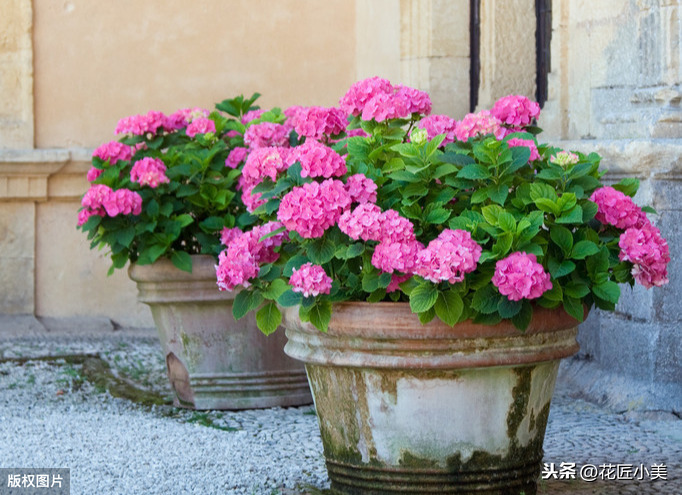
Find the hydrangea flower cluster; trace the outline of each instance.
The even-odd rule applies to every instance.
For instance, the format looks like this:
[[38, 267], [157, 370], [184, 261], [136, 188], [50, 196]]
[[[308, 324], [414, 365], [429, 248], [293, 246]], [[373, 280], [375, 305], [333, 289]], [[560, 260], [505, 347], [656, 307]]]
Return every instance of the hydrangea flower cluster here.
[[304, 144], [292, 149], [290, 157], [291, 162], [297, 161], [301, 163], [301, 177], [320, 177], [327, 178], [343, 176], [347, 171], [345, 158], [341, 156], [331, 148], [319, 142], [309, 138]]
[[580, 158], [575, 154], [569, 151], [561, 151], [555, 155], [551, 156], [550, 161], [552, 163], [557, 164], [565, 168], [569, 165], [577, 164]]
[[481, 110], [480, 112], [467, 114], [457, 125], [455, 131], [455, 136], [457, 140], [466, 142], [469, 138], [473, 138], [489, 134], [493, 134], [498, 140], [503, 138], [508, 131], [501, 125], [501, 121], [493, 115], [487, 110]]
[[275, 182], [278, 173], [287, 169], [291, 164], [289, 157], [290, 153], [287, 148], [275, 147], [265, 147], [263, 148], [258, 148], [249, 153], [245, 163], [242, 169], [242, 175], [240, 178], [240, 185], [242, 189], [242, 200], [248, 210], [252, 212], [264, 202], [260, 199], [261, 193], [253, 193], [252, 191], [255, 186], [261, 183], [264, 178], [268, 177]]
[[231, 237], [232, 239], [227, 246], [227, 249], [220, 253], [218, 265], [216, 266], [217, 284], [220, 289], [230, 291], [239, 286], [246, 288], [250, 286], [250, 280], [258, 276], [262, 264], [275, 262], [280, 255], [274, 250], [285, 240], [285, 233], [280, 233], [260, 241], [262, 237], [280, 228], [281, 224], [274, 222], [270, 222], [262, 226], [255, 227], [250, 231], [242, 233], [231, 231], [225, 235], [226, 239]]
[[661, 286], [668, 283], [667, 272], [667, 265], [670, 261], [669, 247], [666, 241], [661, 235], [659, 229], [647, 222], [640, 227], [630, 227], [620, 236], [619, 243], [621, 250], [619, 257], [622, 261], [628, 261], [633, 263], [632, 274], [637, 282], [648, 288], [656, 286]]
[[244, 134], [244, 143], [252, 150], [265, 147], [285, 147], [289, 145], [289, 130], [285, 125], [269, 122], [261, 122], [248, 127]]
[[379, 241], [372, 256], [372, 265], [384, 272], [391, 273], [397, 271], [404, 274], [413, 273], [417, 263], [417, 256], [424, 246], [416, 240], [413, 224], [407, 219], [401, 216], [397, 211], [390, 209], [382, 214], [379, 221], [381, 230]]
[[234, 169], [242, 162], [244, 161], [247, 156], [248, 152], [247, 148], [241, 147], [234, 147], [230, 152], [227, 157], [225, 162], [225, 166]]
[[512, 301], [518, 301], [522, 299], [535, 299], [540, 297], [543, 293], [552, 288], [552, 284], [549, 273], [545, 272], [535, 255], [523, 252], [515, 252], [501, 260], [497, 261], [494, 274], [491, 281], [498, 289], [500, 293]]
[[123, 118], [118, 123], [115, 129], [115, 134], [130, 134], [143, 136], [148, 133], [155, 134], [159, 128], [167, 129], [168, 119], [162, 112], [154, 111], [150, 111], [144, 115], [135, 115]]
[[381, 228], [382, 212], [380, 208], [374, 204], [370, 203], [364, 203], [359, 205], [355, 209], [345, 211], [341, 216], [338, 222], [339, 229], [350, 237], [355, 240], [361, 239], [364, 241], [379, 241], [381, 238]]
[[179, 130], [185, 127], [195, 119], [208, 117], [210, 113], [208, 110], [198, 107], [188, 108], [178, 110], [167, 117], [164, 127], [165, 129], [170, 131]]
[[507, 141], [508, 147], [517, 147], [524, 146], [530, 149], [530, 155], [529, 162], [532, 162], [541, 158], [535, 142], [531, 139], [512, 138]]
[[170, 181], [165, 174], [166, 170], [166, 167], [162, 160], [157, 158], [145, 157], [135, 163], [132, 168], [130, 174], [131, 181], [139, 184], [142, 186], [148, 186], [152, 188], [156, 188], [163, 183], [169, 183]]
[[199, 134], [215, 133], [216, 131], [215, 122], [210, 119], [204, 117], [195, 119], [187, 126], [186, 131], [187, 136], [192, 138]]
[[114, 217], [120, 214], [126, 215], [130, 214], [139, 215], [142, 209], [142, 197], [136, 192], [126, 189], [113, 190], [108, 186], [101, 184], [97, 184], [90, 187], [82, 199], [81, 204], [84, 208], [79, 214], [78, 225], [83, 225], [88, 218], [93, 215], [104, 216], [104, 212], [108, 217]]
[[329, 294], [332, 286], [332, 279], [327, 275], [322, 266], [315, 265], [309, 262], [304, 264], [297, 269], [294, 269], [288, 283], [292, 286], [292, 292], [302, 293], [304, 297], [315, 297], [321, 294]]
[[362, 120], [374, 120], [381, 122], [388, 119], [407, 118], [416, 113], [428, 115], [432, 107], [430, 98], [426, 92], [400, 85], [394, 86], [386, 79], [375, 77], [356, 82], [340, 100], [340, 108], [349, 115], [361, 116]]
[[362, 174], [355, 174], [347, 178], [346, 183], [346, 189], [353, 203], [375, 203], [377, 199], [377, 187], [376, 183]]
[[640, 207], [635, 204], [630, 197], [619, 191], [609, 186], [596, 189], [589, 199], [598, 205], [598, 211], [595, 218], [604, 224], [612, 225], [619, 229], [623, 230], [632, 227], [640, 227], [648, 222], [645, 214]]
[[304, 238], [320, 238], [327, 229], [337, 223], [341, 215], [352, 203], [342, 181], [332, 179], [328, 179], [321, 183], [311, 182], [294, 188], [282, 198], [277, 215], [278, 220], [290, 231], [295, 231]]
[[430, 242], [427, 247], [419, 252], [418, 256], [416, 273], [426, 279], [436, 283], [447, 281], [452, 284], [463, 281], [466, 273], [474, 272], [483, 249], [472, 238], [468, 231], [446, 229], [435, 239]]
[[427, 130], [429, 140], [433, 139], [435, 136], [443, 134], [445, 135], [442, 145], [446, 145], [455, 141], [455, 132], [457, 124], [457, 121], [445, 115], [431, 115], [422, 119], [418, 122], [417, 127]]
[[538, 103], [530, 100], [527, 97], [519, 95], [509, 95], [496, 101], [490, 113], [504, 124], [513, 128], [518, 128], [530, 125], [540, 114], [540, 107]]
[[258, 119], [265, 113], [265, 109], [256, 109], [246, 112], [242, 117], [241, 122], [245, 125], [254, 120]]
[[225, 227], [220, 234], [221, 245], [227, 246], [234, 240], [241, 235], [242, 235], [243, 231], [237, 227], [229, 228]]
[[97, 157], [106, 162], [108, 159], [109, 165], [114, 165], [119, 161], [127, 161], [131, 159], [133, 154], [133, 149], [129, 146], [117, 141], [112, 141], [105, 143], [95, 149], [92, 156]]
[[342, 110], [338, 108], [331, 108], [315, 106], [300, 108], [296, 114], [294, 128], [298, 135], [311, 139], [319, 141], [324, 141], [329, 137], [343, 133], [346, 129], [347, 125], [347, 114]]

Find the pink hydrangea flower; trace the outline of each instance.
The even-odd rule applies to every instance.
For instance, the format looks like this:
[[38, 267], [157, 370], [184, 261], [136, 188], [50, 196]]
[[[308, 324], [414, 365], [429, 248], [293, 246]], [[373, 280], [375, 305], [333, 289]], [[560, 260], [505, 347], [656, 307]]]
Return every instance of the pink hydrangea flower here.
[[422, 119], [417, 123], [417, 127], [427, 130], [428, 137], [429, 141], [438, 135], [444, 134], [445, 138], [442, 144], [443, 146], [455, 141], [455, 130], [458, 122], [446, 115], [432, 115]]
[[361, 239], [365, 241], [371, 240], [376, 241], [380, 240], [382, 231], [381, 227], [382, 211], [377, 205], [370, 203], [359, 204], [353, 211], [349, 210], [344, 212], [339, 219], [338, 223], [339, 229], [350, 237], [355, 240]]
[[640, 227], [647, 222], [646, 216], [642, 209], [634, 203], [630, 197], [612, 187], [606, 186], [594, 191], [589, 199], [598, 205], [598, 211], [595, 218], [604, 224], [612, 225], [620, 229], [627, 229], [631, 227]]
[[637, 282], [647, 288], [668, 284], [667, 271], [667, 266], [670, 261], [669, 248], [667, 242], [661, 235], [659, 230], [650, 223], [646, 223], [639, 227], [630, 227], [620, 236], [619, 243], [621, 250], [619, 257], [621, 261], [628, 261], [633, 263], [632, 274]]
[[219, 262], [216, 267], [217, 283], [220, 290], [231, 290], [240, 285], [245, 288], [250, 286], [250, 280], [258, 276], [261, 264], [275, 262], [279, 256], [274, 249], [282, 243], [285, 234], [281, 233], [264, 240], [260, 242], [261, 237], [280, 228], [281, 224], [274, 222], [269, 223], [235, 236], [229, 243], [226, 250], [220, 253]]
[[186, 135], [191, 138], [195, 137], [198, 134], [216, 133], [215, 122], [207, 118], [197, 118], [192, 121], [186, 128]]
[[301, 173], [301, 177], [322, 177], [326, 178], [343, 176], [347, 171], [345, 159], [329, 147], [315, 140], [308, 139], [305, 143], [293, 149], [289, 158], [293, 162], [297, 161], [301, 163], [302, 168]]
[[512, 138], [507, 141], [508, 147], [517, 147], [524, 146], [530, 149], [530, 155], [529, 162], [535, 161], [540, 158], [539, 152], [535, 143], [533, 140], [526, 140], [518, 138]]
[[88, 171], [86, 177], [86, 179], [90, 182], [94, 182], [103, 172], [103, 170], [95, 168], [96, 167], [91, 167]]
[[361, 128], [357, 128], [355, 129], [351, 129], [346, 131], [347, 137], [369, 137], [369, 135]]
[[385, 211], [381, 217], [381, 242], [407, 242], [415, 240], [414, 227], [412, 223], [406, 218], [402, 216], [395, 210], [390, 209]]
[[95, 156], [106, 162], [108, 160], [110, 165], [114, 165], [119, 161], [127, 161], [131, 159], [133, 154], [133, 149], [129, 146], [117, 141], [111, 141], [101, 145], [93, 152], [93, 156]]
[[392, 276], [391, 281], [386, 289], [386, 293], [391, 293], [400, 290], [400, 284], [412, 278], [413, 274], [398, 275], [397, 273], [393, 273]]
[[463, 281], [466, 273], [474, 271], [481, 256], [482, 248], [471, 238], [471, 234], [467, 231], [446, 229], [424, 249], [419, 252], [416, 273], [426, 279], [436, 283], [447, 281], [452, 284]]
[[368, 121], [373, 119], [379, 122], [391, 119], [406, 118], [410, 115], [408, 104], [409, 102], [402, 98], [397, 97], [392, 93], [377, 93], [365, 104], [361, 116], [362, 120]]
[[483, 110], [475, 114], [471, 113], [467, 114], [456, 126], [455, 133], [457, 140], [466, 142], [469, 138], [473, 138], [490, 134], [494, 134], [497, 139], [501, 139], [505, 136], [507, 131], [501, 125], [501, 121], [495, 117], [487, 110]]
[[315, 106], [299, 109], [296, 116], [294, 128], [298, 135], [319, 141], [323, 141], [330, 136], [340, 134], [345, 131], [347, 124], [347, 114], [342, 110], [338, 108], [331, 108]]
[[81, 205], [91, 211], [96, 212], [99, 214], [104, 212], [103, 206], [106, 199], [113, 191], [110, 187], [102, 184], [92, 185], [85, 194], [81, 201]]
[[102, 210], [92, 210], [85, 208], [78, 212], [78, 221], [76, 225], [81, 226], [86, 223], [88, 219], [92, 216], [99, 216], [104, 217], [106, 213]]
[[164, 124], [164, 128], [168, 131], [173, 131], [181, 129], [185, 127], [195, 119], [208, 117], [210, 114], [209, 110], [198, 107], [181, 109], [180, 109], [168, 116]]
[[102, 204], [108, 216], [114, 217], [120, 214], [125, 215], [140, 215], [142, 208], [142, 197], [136, 192], [126, 189], [118, 189], [107, 195]]
[[166, 167], [162, 160], [157, 158], [145, 157], [135, 163], [132, 168], [130, 174], [131, 181], [138, 183], [142, 186], [149, 186], [154, 189], [163, 183], [169, 183], [170, 181], [165, 174], [166, 170]]
[[115, 134], [123, 134], [144, 135], [148, 133], [155, 134], [159, 128], [163, 129], [167, 121], [167, 117], [161, 112], [154, 111], [150, 111], [144, 115], [135, 115], [123, 118], [118, 123], [115, 129]]
[[294, 188], [282, 198], [278, 212], [277, 217], [289, 231], [295, 231], [304, 238], [317, 238], [322, 236], [326, 230], [337, 222], [342, 214], [351, 204], [350, 197], [346, 191], [342, 182], [337, 180], [327, 179], [323, 183], [311, 182]]
[[254, 109], [256, 110], [251, 110], [242, 116], [241, 122], [245, 125], [250, 122], [259, 118], [265, 113], [265, 109]]
[[298, 122], [299, 114], [308, 107], [294, 105], [287, 108], [283, 111], [284, 114], [287, 118], [283, 124], [290, 130], [294, 130]]
[[509, 95], [496, 101], [490, 113], [504, 124], [515, 128], [529, 126], [534, 119], [538, 118], [540, 114], [540, 107], [538, 103], [530, 100], [526, 97], [521, 95]]
[[332, 279], [327, 275], [322, 266], [315, 265], [309, 262], [304, 264], [298, 269], [294, 269], [288, 283], [292, 286], [292, 292], [302, 293], [304, 297], [315, 297], [321, 294], [329, 294], [332, 286]]
[[225, 162], [225, 166], [233, 169], [237, 167], [246, 157], [248, 152], [247, 148], [241, 147], [234, 147], [230, 152]]
[[430, 114], [432, 107], [432, 103], [428, 93], [408, 86], [398, 85], [396, 88], [395, 96], [405, 102], [407, 110], [409, 114], [417, 113], [425, 116]]
[[388, 94], [393, 94], [393, 87], [388, 80], [377, 77], [373, 77], [356, 82], [352, 85], [347, 92], [341, 99], [339, 103], [340, 107], [346, 114], [358, 116], [362, 114], [366, 104], [377, 94], [381, 93]]
[[522, 299], [534, 299], [540, 297], [543, 293], [552, 288], [550, 276], [538, 262], [535, 255], [522, 252], [516, 252], [501, 260], [497, 261], [492, 283], [497, 287], [500, 293], [512, 301], [518, 301]]
[[235, 239], [243, 234], [243, 231], [237, 227], [229, 228], [225, 227], [221, 232], [220, 236], [221, 244], [228, 246]]
[[247, 129], [244, 135], [244, 141], [251, 150], [258, 148], [269, 147], [284, 147], [289, 145], [289, 130], [284, 125], [270, 122], [261, 122], [261, 123], [250, 125]]
[[362, 174], [358, 173], [347, 178], [346, 185], [346, 189], [350, 196], [352, 202], [361, 203], [375, 203], [377, 199], [377, 187], [376, 183]]
[[425, 247], [420, 242], [415, 240], [393, 241], [389, 239], [383, 239], [375, 248], [371, 261], [372, 265], [384, 272], [391, 273], [395, 271], [405, 274], [412, 274], [417, 266], [418, 253]]
[[278, 147], [264, 147], [255, 149], [249, 153], [242, 171], [244, 182], [247, 187], [259, 184], [265, 177], [269, 177], [274, 183], [277, 178], [277, 174], [286, 170], [292, 162], [288, 161], [289, 155], [289, 149]]

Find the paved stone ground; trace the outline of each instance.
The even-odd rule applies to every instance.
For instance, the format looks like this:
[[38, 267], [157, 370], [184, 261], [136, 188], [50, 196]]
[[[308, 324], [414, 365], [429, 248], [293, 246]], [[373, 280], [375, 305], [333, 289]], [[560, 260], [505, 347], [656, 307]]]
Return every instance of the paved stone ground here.
[[[236, 412], [179, 410], [167, 405], [142, 405], [124, 398], [113, 398], [107, 384], [96, 381], [84, 371], [84, 356], [97, 356], [110, 365], [114, 376], [149, 392], [149, 396], [136, 396], [136, 400], [169, 399], [169, 393], [160, 349], [153, 333], [137, 331], [117, 331], [106, 335], [45, 333], [22, 336], [0, 330], [0, 436], [0, 467], [71, 467], [73, 493], [122, 493], [121, 477], [136, 477], [138, 493], [318, 494], [327, 494], [328, 485], [316, 421], [312, 407]], [[682, 420], [669, 412], [612, 411], [572, 397], [572, 391], [559, 384], [553, 403], [545, 443], [545, 460], [549, 475], [552, 465], [557, 474], [539, 482], [540, 495], [579, 494], [607, 495], [626, 494], [682, 495]], [[188, 433], [202, 440], [194, 447], [185, 445], [164, 462], [151, 460], [145, 445], [165, 438], [182, 440]], [[53, 415], [60, 424], [59, 433], [40, 439], [33, 431], [36, 421], [47, 423]], [[135, 442], [124, 443], [125, 434], [114, 430], [124, 430], [133, 423]], [[82, 431], [93, 428], [93, 440]], [[63, 443], [65, 438], [75, 439], [77, 445]], [[72, 356], [57, 361], [53, 356]], [[18, 400], [30, 405], [17, 407]]]

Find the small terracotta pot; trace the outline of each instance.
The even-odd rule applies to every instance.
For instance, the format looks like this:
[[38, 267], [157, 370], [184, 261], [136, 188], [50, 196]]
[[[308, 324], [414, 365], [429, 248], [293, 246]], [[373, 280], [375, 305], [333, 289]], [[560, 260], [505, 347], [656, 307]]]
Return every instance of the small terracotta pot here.
[[166, 360], [168, 376], [175, 394], [174, 403], [178, 406], [197, 409], [246, 409], [310, 404], [312, 400], [303, 365], [287, 356], [282, 351], [286, 340], [282, 330], [266, 337], [258, 330], [253, 313], [236, 322], [232, 315], [233, 293], [219, 291], [216, 284], [215, 261], [211, 256], [193, 256], [193, 269], [191, 274], [178, 269], [168, 260], [160, 260], [151, 265], [131, 265], [128, 276], [137, 283], [139, 292], [138, 299], [150, 307]]
[[522, 334], [509, 323], [487, 326], [465, 322], [452, 327], [436, 320], [423, 327], [407, 303], [337, 303], [326, 334], [299, 320], [297, 307], [285, 309], [284, 320], [287, 338], [286, 353], [305, 362], [317, 412], [332, 489], [348, 494], [429, 493], [472, 493], [481, 494], [536, 493], [536, 481], [540, 473], [544, 435], [560, 359], [577, 353], [577, 322], [562, 310], [536, 309], [530, 327]]

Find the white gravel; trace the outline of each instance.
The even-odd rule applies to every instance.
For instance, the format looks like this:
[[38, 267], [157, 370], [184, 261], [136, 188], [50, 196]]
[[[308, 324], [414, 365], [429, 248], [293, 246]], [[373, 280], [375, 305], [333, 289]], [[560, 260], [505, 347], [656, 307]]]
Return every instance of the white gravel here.
[[[80, 366], [60, 360], [18, 362], [16, 358], [76, 354], [97, 354], [107, 361], [118, 376], [128, 379], [146, 389], [170, 397], [160, 346], [153, 333], [117, 332], [104, 336], [72, 335], [20, 338], [3, 336], [0, 331], [0, 467], [23, 468], [70, 467], [72, 495], [145, 494], [230, 494], [269, 495], [320, 494], [329, 487], [316, 418], [312, 407], [264, 409], [238, 412], [220, 411], [199, 412], [164, 406], [145, 406], [114, 397], [83, 379]], [[545, 462], [589, 464], [614, 463], [667, 463], [668, 480], [583, 482], [579, 480], [541, 482], [539, 494], [556, 495], [573, 493], [679, 495], [682, 491], [682, 421], [670, 413], [616, 413], [573, 398], [559, 386], [552, 405], [545, 443]]]

